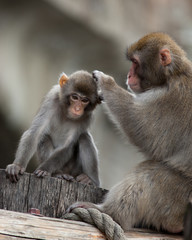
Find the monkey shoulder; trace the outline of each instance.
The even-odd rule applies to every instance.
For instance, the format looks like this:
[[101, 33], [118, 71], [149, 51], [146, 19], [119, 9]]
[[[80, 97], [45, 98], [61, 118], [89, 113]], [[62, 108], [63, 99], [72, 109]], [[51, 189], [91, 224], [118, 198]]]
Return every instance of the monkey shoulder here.
[[54, 99], [56, 95], [58, 95], [60, 91], [60, 87], [59, 84], [57, 84], [53, 86], [50, 90], [45, 97], [45, 99]]
[[40, 118], [44, 116], [45, 115], [49, 115], [51, 118], [51, 113], [54, 114], [55, 108], [53, 108], [54, 103], [55, 105], [55, 101], [58, 97], [59, 99], [59, 85], [57, 84], [58, 85], [54, 85], [51, 89], [45, 96], [40, 107], [38, 112], [36, 116], [36, 118]]

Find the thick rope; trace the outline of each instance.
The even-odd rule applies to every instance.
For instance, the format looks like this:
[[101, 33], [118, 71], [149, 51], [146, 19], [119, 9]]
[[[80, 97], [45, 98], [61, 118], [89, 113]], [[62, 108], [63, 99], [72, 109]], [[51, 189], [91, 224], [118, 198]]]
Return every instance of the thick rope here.
[[97, 227], [101, 232], [105, 234], [107, 240], [126, 240], [123, 229], [121, 228], [119, 224], [118, 224], [108, 215], [104, 213], [102, 213], [98, 210], [93, 208], [86, 209], [82, 208], [76, 208], [72, 210], [72, 213], [68, 213], [63, 216], [64, 219], [71, 220], [82, 221], [93, 225]]

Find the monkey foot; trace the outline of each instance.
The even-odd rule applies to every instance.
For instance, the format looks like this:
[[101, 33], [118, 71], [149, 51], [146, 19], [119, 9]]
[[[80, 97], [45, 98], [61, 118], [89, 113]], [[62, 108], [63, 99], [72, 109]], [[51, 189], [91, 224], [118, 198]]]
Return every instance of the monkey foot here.
[[165, 228], [167, 232], [168, 231], [170, 233], [176, 234], [182, 232], [183, 230], [183, 226], [178, 226], [174, 227], [167, 227]]
[[53, 176], [55, 177], [69, 181], [75, 182], [73, 181], [75, 181], [74, 177], [68, 174], [57, 174]]
[[9, 164], [6, 169], [5, 172], [6, 170], [6, 178], [9, 178], [11, 182], [15, 182], [16, 183], [19, 179], [19, 175], [22, 175], [24, 173], [25, 169], [17, 164]]
[[93, 184], [92, 180], [85, 174], [83, 173], [81, 174], [76, 177], [76, 181], [81, 183], [89, 185], [93, 185]]
[[92, 73], [92, 75], [95, 81], [98, 82], [101, 77], [106, 75], [102, 72], [97, 70], [94, 70]]
[[52, 175], [48, 172], [44, 170], [39, 169], [34, 172], [34, 174], [38, 177], [42, 177], [48, 176]]

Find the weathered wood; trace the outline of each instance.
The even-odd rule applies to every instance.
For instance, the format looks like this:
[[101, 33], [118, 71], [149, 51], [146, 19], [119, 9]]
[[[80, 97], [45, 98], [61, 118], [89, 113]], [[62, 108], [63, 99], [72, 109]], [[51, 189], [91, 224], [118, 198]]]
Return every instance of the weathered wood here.
[[[15, 212], [0, 210], [0, 239], [8, 240], [23, 239], [37, 239], [54, 240], [83, 240], [101, 240], [106, 238], [101, 234], [99, 230], [92, 226], [88, 224], [81, 222], [72, 221], [53, 218], [33, 216], [33, 215]], [[152, 231], [147, 231], [143, 229], [137, 229], [129, 231], [125, 234], [128, 240], [134, 239], [145, 240], [147, 239], [152, 240], [181, 240], [182, 236], [177, 235], [173, 235], [159, 234]]]
[[[0, 239], [10, 240], [33, 239], [38, 239], [57, 240], [61, 239], [65, 240], [76, 240], [80, 239], [89, 240], [93, 239], [97, 240], [106, 239], [99, 230], [88, 224], [81, 222], [63, 220], [58, 218], [62, 216], [66, 208], [75, 201], [88, 201], [96, 203], [101, 202], [106, 192], [106, 190], [78, 183], [70, 182], [60, 179], [47, 177], [43, 178], [38, 178], [32, 174], [25, 173], [17, 183], [11, 183], [6, 177], [4, 170], [0, 169], [0, 209], [5, 209], [0, 211]], [[180, 240], [183, 238], [178, 235], [171, 235], [159, 234], [149, 230], [139, 229], [135, 229], [126, 233], [127, 239], [140, 239], [163, 240]], [[38, 208], [43, 216], [44, 217], [35, 216], [27, 214], [30, 208]], [[57, 217], [55, 218], [48, 218], [50, 217]]]
[[101, 202], [104, 195], [107, 191], [103, 189], [74, 182], [71, 182], [56, 178], [48, 177], [42, 178], [38, 178], [32, 174], [26, 173], [20, 177], [20, 180], [16, 183], [11, 183], [6, 177], [5, 171], [0, 168], [0, 209], [3, 209], [27, 213], [30, 208], [38, 208], [43, 215], [49, 217], [61, 217], [70, 204], [77, 201], [88, 201], [96, 203]]

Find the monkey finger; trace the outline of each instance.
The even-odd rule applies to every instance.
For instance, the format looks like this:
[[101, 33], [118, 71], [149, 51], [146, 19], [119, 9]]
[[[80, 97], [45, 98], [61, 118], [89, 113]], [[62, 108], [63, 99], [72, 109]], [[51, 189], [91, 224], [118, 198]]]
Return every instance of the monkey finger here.
[[16, 174], [12, 176], [13, 180], [15, 183], [18, 182], [19, 178], [19, 176], [20, 175]]
[[79, 174], [76, 178], [77, 183], [78, 182], [82, 182], [84, 178], [84, 176], [80, 175]]
[[40, 170], [35, 170], [34, 173], [36, 176], [38, 174]]
[[21, 168], [19, 173], [22, 175], [24, 174], [25, 170], [24, 168]]
[[43, 171], [41, 171], [37, 174], [37, 177], [40, 177], [38, 178], [43, 177]]
[[43, 177], [43, 174], [44, 172], [40, 170], [37, 174], [37, 177]]
[[38, 169], [40, 170], [36, 170], [34, 173], [37, 177], [41, 177], [42, 173], [42, 170]]
[[9, 178], [10, 174], [13, 174], [11, 173], [12, 171], [12, 167], [9, 165], [8, 165], [5, 171], [7, 177]]
[[106, 76], [102, 71], [94, 70], [92, 73], [93, 79], [97, 82], [95, 83], [100, 83], [103, 77], [107, 77]]
[[68, 181], [70, 181], [74, 182], [75, 181], [74, 177], [68, 174], [64, 174], [63, 173], [62, 178]]
[[43, 171], [42, 176], [42, 177], [49, 176], [51, 174], [49, 172], [45, 171]]
[[9, 178], [10, 174], [8, 170], [7, 169], [5, 170], [6, 178]]
[[93, 183], [91, 179], [85, 174], [81, 174], [76, 177], [76, 181], [84, 184], [92, 185]]
[[84, 179], [80, 181], [81, 183], [89, 185], [93, 185], [93, 181], [92, 183], [91, 179]]
[[39, 170], [41, 169], [37, 170], [36, 169], [35, 173], [37, 177], [44, 177], [52, 174], [50, 174], [50, 173], [44, 170]]
[[15, 182], [14, 179], [13, 175], [9, 172], [7, 170], [6, 174], [6, 178], [10, 180], [11, 182]]
[[14, 183], [18, 182], [19, 178], [20, 177], [16, 174], [10, 174], [9, 176], [9, 180]]
[[95, 81], [98, 82], [98, 78], [97, 78], [96, 74], [98, 71], [99, 70], [95, 70], [92, 72], [92, 76]]
[[20, 179], [19, 178], [17, 171], [16, 172], [15, 168], [11, 168], [10, 171], [10, 175], [9, 180], [10, 178], [11, 182], [16, 182]]

